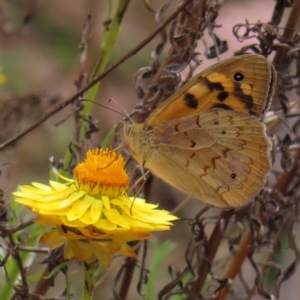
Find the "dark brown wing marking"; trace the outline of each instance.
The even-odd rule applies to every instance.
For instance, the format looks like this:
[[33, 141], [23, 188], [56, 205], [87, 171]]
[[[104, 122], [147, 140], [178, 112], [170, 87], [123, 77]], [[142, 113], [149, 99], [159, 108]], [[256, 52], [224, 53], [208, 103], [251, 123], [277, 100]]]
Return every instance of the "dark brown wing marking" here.
[[237, 83], [233, 82], [234, 88], [234, 96], [236, 97], [244, 103], [245, 103], [246, 108], [250, 110], [252, 107], [253, 109], [253, 99], [251, 95], [245, 95], [239, 83]]
[[219, 93], [217, 97], [217, 99], [221, 102], [225, 101], [229, 96], [229, 93], [227, 91], [223, 91]]
[[199, 79], [200, 83], [202, 81], [209, 90], [210, 92], [215, 91], [224, 91], [225, 89], [223, 85], [219, 82], [213, 82], [208, 79], [205, 77], [200, 77]]
[[195, 141], [191, 140], [191, 147], [190, 145], [191, 148], [195, 147], [196, 143]]
[[198, 101], [193, 94], [189, 93], [185, 93], [183, 99], [185, 105], [189, 108], [193, 109], [197, 109], [198, 105]]

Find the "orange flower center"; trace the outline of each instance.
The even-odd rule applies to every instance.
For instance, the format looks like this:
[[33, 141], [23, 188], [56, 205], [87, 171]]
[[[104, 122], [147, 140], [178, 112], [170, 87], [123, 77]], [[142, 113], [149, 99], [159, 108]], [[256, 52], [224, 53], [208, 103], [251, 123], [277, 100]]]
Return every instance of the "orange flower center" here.
[[77, 165], [77, 166], [74, 170], [74, 178], [76, 187], [81, 190], [84, 190], [91, 195], [96, 196], [106, 195], [112, 197], [117, 197], [125, 192], [129, 184], [129, 178], [124, 168], [125, 163], [121, 155], [117, 156], [116, 152], [107, 149], [104, 151], [101, 149], [94, 149], [87, 152], [85, 161]]

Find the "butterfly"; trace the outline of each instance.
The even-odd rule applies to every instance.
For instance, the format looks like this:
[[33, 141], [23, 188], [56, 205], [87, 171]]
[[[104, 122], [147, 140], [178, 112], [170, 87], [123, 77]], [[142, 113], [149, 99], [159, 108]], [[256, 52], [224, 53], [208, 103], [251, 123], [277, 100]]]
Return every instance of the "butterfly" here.
[[271, 168], [271, 161], [270, 157], [271, 143], [266, 133], [266, 128], [262, 121], [265, 114], [270, 106], [276, 83], [276, 72], [273, 66], [263, 56], [250, 54], [247, 54], [227, 59], [213, 65], [194, 77], [167, 100], [156, 108], [144, 123], [133, 125], [125, 135], [125, 139], [133, 156], [138, 163], [151, 170], [156, 176], [189, 196], [212, 206], [226, 208], [244, 205], [253, 199], [264, 186], [267, 175]]

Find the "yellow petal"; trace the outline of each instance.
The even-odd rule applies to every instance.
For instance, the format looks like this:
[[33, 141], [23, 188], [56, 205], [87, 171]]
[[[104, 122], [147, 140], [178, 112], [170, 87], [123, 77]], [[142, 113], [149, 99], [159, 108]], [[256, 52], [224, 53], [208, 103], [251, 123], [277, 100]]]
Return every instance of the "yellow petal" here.
[[86, 226], [87, 225], [79, 220], [79, 219], [71, 221], [65, 216], [60, 216], [60, 220], [61, 219], [63, 224], [68, 225], [66, 226], [77, 228], [77, 227], [82, 228]]
[[50, 210], [43, 209], [39, 209], [39, 207], [36, 207], [38, 211], [40, 214], [51, 215], [65, 216], [69, 211], [70, 210], [69, 208], [55, 209], [48, 209]]
[[[113, 231], [107, 234], [106, 238], [108, 239], [112, 239], [120, 242], [121, 243], [128, 242], [136, 240], [143, 240], [152, 237], [152, 234], [148, 232], [142, 231], [139, 232], [139, 231], [128, 230], [123, 228], [118, 228]], [[105, 237], [106, 236], [102, 237], [105, 238]]]
[[103, 205], [102, 201], [96, 200], [95, 199], [92, 203], [92, 204], [89, 211], [90, 213], [90, 218], [92, 219], [94, 223], [97, 222], [100, 218], [102, 213]]
[[75, 256], [73, 251], [72, 248], [73, 248], [71, 243], [72, 241], [67, 242], [69, 241], [67, 241], [64, 246], [64, 257], [66, 260], [71, 259]]
[[94, 251], [93, 249], [88, 242], [82, 241], [75, 241], [69, 240], [66, 244], [65, 242], [64, 257], [66, 258], [65, 254], [66, 255], [70, 255], [74, 254], [75, 258], [80, 261], [84, 261], [88, 259], [89, 257], [93, 255]]
[[86, 194], [86, 192], [81, 190], [82, 191], [75, 192], [70, 195], [67, 199], [61, 201], [59, 207], [66, 207], [70, 205], [74, 202], [82, 197]]
[[101, 249], [110, 253], [115, 253], [119, 251], [120, 251], [121, 247], [121, 243], [120, 243], [116, 241], [94, 241], [90, 240], [90, 243], [97, 249]]
[[43, 225], [50, 226], [62, 225], [63, 223], [59, 217], [57, 216], [38, 215], [38, 216], [35, 220], [35, 222]]
[[106, 219], [100, 219], [97, 223], [93, 224], [95, 227], [100, 229], [109, 231], [114, 230], [117, 226], [117, 225], [113, 223]]
[[105, 251], [103, 251], [100, 249], [97, 250], [99, 251], [95, 251], [95, 254], [100, 263], [104, 265], [105, 267], [109, 267], [111, 264], [113, 259], [113, 255], [112, 254]]
[[155, 224], [153, 224], [153, 231], [163, 231], [170, 230], [170, 226], [174, 224], [169, 225]]
[[87, 210], [83, 216], [79, 218], [80, 221], [85, 224], [88, 225], [95, 223], [94, 219], [93, 221], [90, 215], [90, 210]]
[[36, 187], [37, 189], [49, 192], [52, 191], [51, 186], [44, 184], [43, 184], [39, 182], [32, 182], [32, 186]]
[[59, 191], [59, 190], [63, 190], [70, 187], [68, 186], [70, 185], [63, 184], [59, 182], [50, 180], [49, 182], [51, 187], [56, 190]]
[[20, 191], [12, 193], [16, 196], [21, 197], [25, 199], [35, 200], [38, 199], [42, 199], [43, 196], [35, 194], [30, 194], [27, 192]]
[[135, 258], [137, 257], [135, 252], [134, 251], [127, 243], [123, 243], [121, 248], [120, 251], [120, 252], [126, 256], [133, 257], [131, 258]]
[[75, 188], [74, 187], [70, 187], [64, 190], [58, 191], [53, 191], [50, 196], [44, 197], [39, 201], [41, 201], [45, 202], [59, 200], [61, 201], [67, 198], [74, 192]]
[[153, 224], [144, 222], [141, 221], [128, 215], [124, 215], [123, 218], [129, 225], [131, 229], [144, 230], [150, 231], [154, 230]]
[[146, 203], [146, 200], [142, 198], [136, 197], [131, 197], [123, 196], [118, 197], [122, 199], [125, 198], [129, 198], [132, 204], [132, 202], [134, 202], [138, 204], [141, 203], [141, 204]]
[[94, 198], [88, 195], [84, 195], [86, 196], [81, 200], [74, 202], [72, 207], [69, 211], [67, 215], [68, 220], [71, 221], [78, 219], [85, 214], [85, 213], [90, 206]]
[[27, 198], [16, 198], [15, 201], [21, 204], [31, 207], [32, 205], [32, 204], [36, 203], [34, 201]]
[[57, 230], [55, 229], [54, 229], [47, 232], [42, 235], [39, 241], [40, 243], [44, 243], [51, 244], [51, 249], [54, 249], [60, 247], [65, 242], [65, 238], [59, 234]]
[[50, 186], [42, 184], [43, 183], [36, 182], [32, 182], [32, 186], [33, 186], [39, 189], [46, 191], [50, 191], [52, 190]]
[[126, 221], [115, 208], [108, 210], [105, 208], [103, 208], [103, 212], [104, 214], [107, 218], [109, 220], [113, 223], [114, 223], [122, 227], [127, 228], [129, 229], [130, 227]]
[[110, 208], [110, 204], [109, 197], [107, 196], [101, 196], [101, 199], [105, 208], [109, 210]]
[[122, 200], [119, 198], [113, 198], [115, 199], [111, 199], [110, 202], [110, 203], [115, 205], [122, 206], [126, 204], [126, 202], [129, 202], [127, 201]]
[[105, 233], [98, 233], [85, 228], [78, 228], [78, 231], [86, 237], [88, 238], [95, 239], [107, 239], [108, 237], [109, 236]]

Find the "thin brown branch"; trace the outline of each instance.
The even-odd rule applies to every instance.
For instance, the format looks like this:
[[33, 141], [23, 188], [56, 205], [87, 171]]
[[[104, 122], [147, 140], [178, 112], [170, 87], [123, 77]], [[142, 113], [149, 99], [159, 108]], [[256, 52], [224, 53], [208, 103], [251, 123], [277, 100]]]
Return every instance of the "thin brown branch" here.
[[29, 220], [20, 222], [18, 224], [14, 226], [6, 226], [4, 225], [0, 227], [1, 231], [2, 230], [8, 231], [13, 233], [16, 232], [17, 232], [33, 224], [35, 219], [37, 218], [35, 217]]
[[[13, 256], [17, 263], [19, 271], [20, 271], [21, 283], [22, 283], [21, 286], [16, 289], [16, 294], [19, 295], [15, 298], [17, 299], [18, 296], [21, 296], [25, 298], [27, 297], [29, 289], [26, 276], [26, 269], [23, 264], [22, 259], [20, 255], [19, 251], [14, 251]], [[14, 239], [12, 234], [8, 234], [8, 237], [10, 242], [13, 249], [16, 248], [15, 240]]]
[[[224, 278], [228, 278], [233, 280], [238, 274], [244, 262], [247, 257], [249, 250], [249, 245], [251, 245], [253, 238], [253, 236], [251, 230], [248, 230], [245, 234], [240, 244], [238, 249], [235, 254], [228, 268], [223, 277]], [[226, 297], [231, 286], [231, 284], [229, 284], [221, 290], [219, 295], [218, 300], [224, 300]]]
[[[126, 260], [126, 267], [123, 278], [122, 283], [120, 288], [119, 297], [120, 300], [126, 300], [129, 289], [131, 285], [133, 275], [135, 270], [136, 264], [136, 259], [128, 258]], [[140, 248], [140, 246], [136, 251], [138, 252]]]
[[[45, 268], [44, 272], [37, 284], [35, 288], [34, 294], [40, 295], [41, 296], [45, 296], [47, 292], [52, 285], [53, 281], [53, 278], [48, 278], [46, 277], [50, 274], [51, 270], [50, 271], [48, 266], [47, 268]], [[61, 263], [64, 261], [63, 252], [60, 252], [59, 256], [55, 258], [57, 263]], [[34, 298], [32, 298], [32, 300], [36, 299]]]
[[23, 251], [37, 253], [49, 254], [50, 252], [49, 248], [47, 247], [32, 247], [28, 246], [18, 245], [17, 248], [18, 250]]

